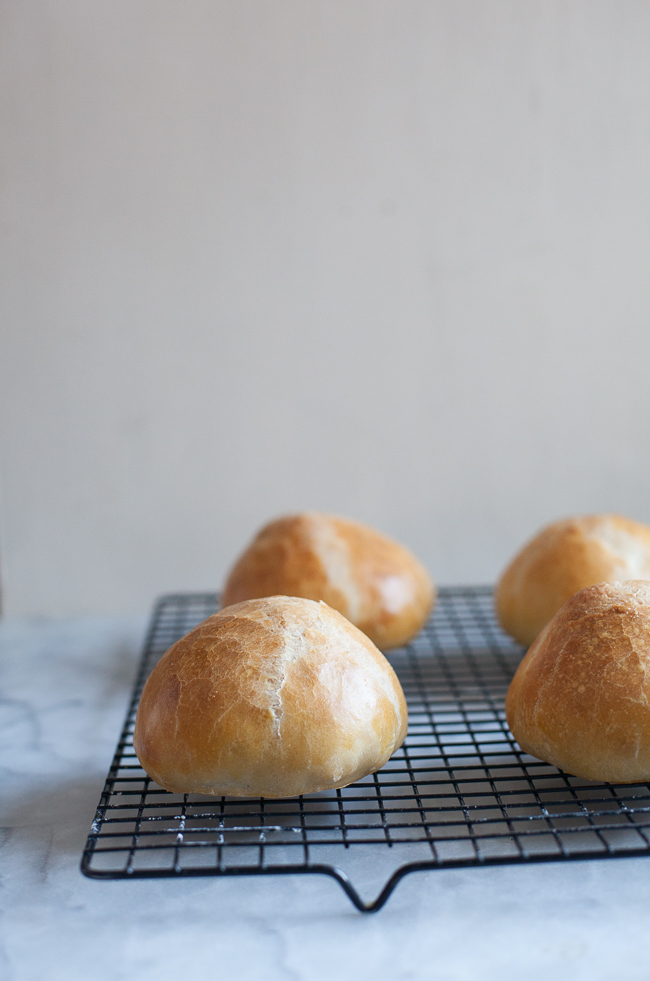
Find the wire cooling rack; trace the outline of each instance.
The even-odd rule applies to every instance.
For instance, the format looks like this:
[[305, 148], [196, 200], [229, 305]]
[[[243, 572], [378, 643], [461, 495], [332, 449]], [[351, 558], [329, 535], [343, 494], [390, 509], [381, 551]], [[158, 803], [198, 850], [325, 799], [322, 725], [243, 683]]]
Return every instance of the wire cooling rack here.
[[[404, 745], [381, 770], [346, 788], [286, 800], [225, 798], [167, 793], [143, 772], [133, 750], [132, 736], [138, 699], [149, 672], [170, 645], [218, 608], [216, 594], [164, 596], [155, 608], [129, 710], [80, 865], [86, 876], [101, 878], [212, 876], [251, 874], [321, 873], [336, 878], [359, 911], [378, 911], [403, 875], [419, 870], [650, 854], [650, 785], [598, 784], [569, 776], [521, 751], [507, 728], [504, 710], [505, 691], [524, 651], [501, 631], [493, 614], [492, 591], [486, 587], [442, 589], [433, 617], [412, 644], [388, 654], [405, 690], [409, 708], [409, 733]], [[373, 902], [365, 902], [343, 867], [349, 858], [353, 867], [380, 869], [383, 885]]]

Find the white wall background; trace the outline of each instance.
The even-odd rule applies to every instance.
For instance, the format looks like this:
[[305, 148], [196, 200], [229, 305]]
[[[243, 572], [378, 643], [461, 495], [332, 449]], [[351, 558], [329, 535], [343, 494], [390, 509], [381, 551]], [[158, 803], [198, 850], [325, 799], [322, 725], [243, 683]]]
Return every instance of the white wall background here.
[[0, 562], [7, 615], [144, 611], [160, 591], [216, 587], [232, 559], [261, 522], [290, 509], [322, 508], [371, 522], [414, 547], [439, 581], [491, 581], [519, 543], [545, 521], [568, 513], [613, 509], [650, 522], [650, 339], [647, 279], [650, 239], [650, 4], [642, 0], [54, 0], [5, 0], [0, 27], [3, 193], [1, 397], [2, 532]]

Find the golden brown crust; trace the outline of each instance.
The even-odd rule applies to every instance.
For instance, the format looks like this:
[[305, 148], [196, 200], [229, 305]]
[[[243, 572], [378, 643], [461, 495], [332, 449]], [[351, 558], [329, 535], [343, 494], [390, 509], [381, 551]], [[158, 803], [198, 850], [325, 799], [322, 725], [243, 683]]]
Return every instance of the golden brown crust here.
[[615, 783], [644, 781], [650, 779], [650, 581], [603, 583], [581, 590], [567, 602], [534, 642], [519, 666], [506, 697], [506, 717], [509, 725], [522, 750], [579, 777]]
[[497, 587], [495, 597], [498, 615], [504, 629], [522, 644], [528, 645], [568, 599], [579, 590], [600, 582], [650, 578], [650, 530], [648, 526], [614, 514], [606, 514], [571, 518], [557, 522], [542, 530], [515, 556], [502, 575]]
[[167, 651], [146, 682], [138, 709], [133, 743], [142, 766], [159, 785], [176, 793], [197, 792], [218, 795], [284, 797], [347, 785], [381, 767], [405, 739], [408, 712], [401, 687], [391, 665], [362, 632], [325, 604], [288, 596], [277, 596], [231, 605], [200, 624]]
[[384, 535], [360, 523], [325, 514], [307, 512], [273, 521], [262, 529], [231, 570], [224, 587], [223, 602], [227, 606], [247, 599], [282, 594], [322, 600], [345, 616], [383, 649], [403, 645], [420, 630], [430, 613], [435, 597], [435, 588], [426, 570], [406, 548]]

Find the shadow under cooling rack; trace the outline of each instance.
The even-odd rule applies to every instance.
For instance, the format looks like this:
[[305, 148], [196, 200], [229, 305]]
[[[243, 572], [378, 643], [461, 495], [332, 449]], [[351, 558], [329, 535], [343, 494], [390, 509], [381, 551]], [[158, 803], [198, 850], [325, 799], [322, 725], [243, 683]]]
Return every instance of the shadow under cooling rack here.
[[[523, 651], [500, 630], [494, 616], [491, 588], [442, 588], [433, 618], [411, 644], [388, 655], [402, 683], [409, 706], [409, 731], [405, 742], [383, 769], [344, 789], [284, 800], [224, 798], [166, 793], [141, 768], [133, 750], [132, 733], [139, 695], [150, 670], [170, 645], [218, 608], [216, 594], [164, 596], [155, 608], [133, 697], [82, 859], [81, 870], [92, 878], [118, 878], [320, 873], [335, 877], [359, 911], [378, 911], [403, 875], [417, 870], [650, 854], [650, 785], [623, 786], [591, 783], [568, 775], [523, 753], [506, 727], [504, 696]], [[353, 874], [358, 885], [365, 875], [378, 898], [366, 904], [350, 879]]]

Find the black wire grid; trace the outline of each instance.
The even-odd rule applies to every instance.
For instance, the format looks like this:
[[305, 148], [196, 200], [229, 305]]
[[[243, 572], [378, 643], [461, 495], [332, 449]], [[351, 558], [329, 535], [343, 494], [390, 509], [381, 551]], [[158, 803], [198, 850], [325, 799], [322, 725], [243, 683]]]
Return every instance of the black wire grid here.
[[[409, 732], [404, 745], [381, 770], [344, 789], [283, 800], [226, 798], [166, 793], [141, 768], [133, 749], [132, 736], [138, 699], [148, 674], [168, 647], [218, 608], [215, 594], [178, 595], [162, 598], [155, 608], [125, 725], [111, 766], [82, 859], [81, 870], [92, 878], [167, 877], [294, 873], [321, 873], [336, 878], [358, 910], [369, 912], [381, 908], [399, 880], [409, 872], [430, 869], [650, 854], [650, 785], [599, 784], [572, 777], [522, 752], [506, 727], [504, 708], [506, 690], [523, 652], [497, 625], [489, 587], [441, 589], [434, 615], [419, 636], [405, 648], [388, 653], [402, 684], [409, 705]], [[376, 869], [379, 856], [391, 858], [391, 872], [374, 902], [365, 903], [343, 868], [346, 858], [364, 858]]]

